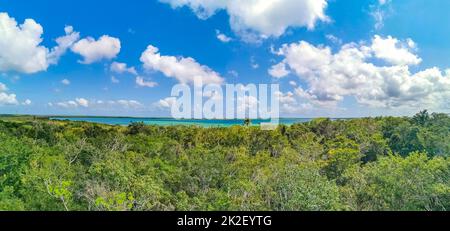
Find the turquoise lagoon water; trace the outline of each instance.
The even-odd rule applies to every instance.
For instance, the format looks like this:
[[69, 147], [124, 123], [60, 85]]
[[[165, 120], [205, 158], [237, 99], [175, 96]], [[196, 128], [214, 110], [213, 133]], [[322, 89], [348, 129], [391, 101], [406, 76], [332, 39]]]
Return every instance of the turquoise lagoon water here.
[[[60, 120], [84, 122], [88, 122], [111, 125], [120, 125], [125, 126], [137, 122], [142, 122], [148, 125], [173, 126], [178, 125], [194, 126], [209, 127], [227, 127], [244, 124], [244, 120], [200, 120], [188, 119], [180, 120], [169, 118], [139, 118], [107, 117], [53, 117], [49, 119], [56, 120]], [[279, 124], [290, 125], [297, 123], [303, 123], [311, 121], [313, 119], [301, 118], [281, 118]], [[253, 125], [259, 125], [263, 123], [269, 122], [269, 120], [261, 120], [257, 119], [251, 121]]]

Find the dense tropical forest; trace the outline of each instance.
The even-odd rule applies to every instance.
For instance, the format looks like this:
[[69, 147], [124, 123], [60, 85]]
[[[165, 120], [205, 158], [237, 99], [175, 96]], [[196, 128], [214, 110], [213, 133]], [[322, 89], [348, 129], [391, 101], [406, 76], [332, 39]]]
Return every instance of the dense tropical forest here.
[[432, 114], [424, 111], [410, 118], [385, 117], [344, 120], [316, 119], [309, 123], [281, 126], [276, 131], [264, 131], [252, 126], [237, 126], [229, 128], [208, 128], [177, 126], [168, 127], [152, 126], [136, 123], [127, 127], [63, 121], [52, 121], [33, 117], [22, 119], [12, 118], [0, 120], [0, 210], [102, 211], [195, 210], [289, 210], [316, 211], [333, 210], [344, 211], [403, 210], [440, 211], [450, 209], [450, 116], [443, 114]]

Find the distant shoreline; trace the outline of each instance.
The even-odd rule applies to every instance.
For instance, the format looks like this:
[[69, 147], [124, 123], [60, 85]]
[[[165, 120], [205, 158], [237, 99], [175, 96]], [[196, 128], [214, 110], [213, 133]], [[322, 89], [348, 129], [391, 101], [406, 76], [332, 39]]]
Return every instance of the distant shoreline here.
[[[189, 119], [175, 119], [171, 117], [152, 117], [130, 116], [103, 116], [81, 115], [43, 115], [23, 114], [0, 114], [0, 118], [5, 117], [35, 117], [44, 119], [57, 118], [109, 118], [132, 119], [165, 119], [178, 120], [182, 121], [183, 120], [189, 120], [208, 121], [215, 120], [230, 121], [245, 120], [243, 119], [193, 119], [195, 118]], [[365, 118], [375, 118], [380, 116], [375, 116], [371, 117], [281, 117], [278, 119], [311, 119], [309, 120], [317, 119], [326, 118], [338, 120], [358, 119]], [[253, 120], [266, 120], [264, 119], [254, 118]]]
[[[135, 123], [143, 123], [147, 125], [168, 126], [175, 126], [180, 125], [210, 127], [229, 127], [237, 125], [241, 125], [245, 124], [245, 119], [235, 119], [231, 120], [221, 119], [213, 119], [209, 120], [205, 119], [184, 119], [162, 118], [144, 118], [122, 117], [49, 117], [48, 120], [61, 121], [88, 122], [93, 123], [112, 125], [129, 125]], [[288, 119], [284, 118], [280, 118], [278, 121], [279, 124], [284, 125], [290, 125], [300, 123], [305, 123], [311, 121], [315, 119], [304, 118]], [[269, 119], [251, 119], [251, 125], [261, 125], [265, 123], [269, 123], [272, 121]], [[330, 119], [333, 120], [338, 120], [336, 119]]]

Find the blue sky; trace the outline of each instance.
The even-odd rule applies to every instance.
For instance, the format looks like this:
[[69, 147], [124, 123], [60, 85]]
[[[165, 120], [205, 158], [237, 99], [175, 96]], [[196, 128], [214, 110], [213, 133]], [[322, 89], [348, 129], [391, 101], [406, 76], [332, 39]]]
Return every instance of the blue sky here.
[[[281, 87], [282, 116], [290, 117], [408, 115], [423, 109], [449, 113], [450, 105], [447, 100], [450, 93], [450, 55], [450, 16], [447, 12], [450, 7], [450, 2], [434, 0], [363, 0], [359, 1], [337, 0], [304, 0], [260, 1], [222, 0], [212, 4], [206, 0], [129, 0], [64, 1], [46, 0], [0, 0], [0, 78], [0, 113], [82, 115], [169, 116], [171, 86], [189, 79], [193, 72], [213, 81], [220, 79], [224, 83], [279, 83]], [[55, 39], [63, 37], [67, 32], [66, 46], [57, 43]], [[28, 27], [20, 26], [27, 19], [34, 20]], [[144, 62], [142, 57], [145, 50], [149, 51]], [[178, 65], [184, 69], [171, 70]], [[148, 50], [149, 45], [158, 50]], [[61, 53], [53, 52], [57, 47]], [[57, 56], [57, 62], [50, 59]]]

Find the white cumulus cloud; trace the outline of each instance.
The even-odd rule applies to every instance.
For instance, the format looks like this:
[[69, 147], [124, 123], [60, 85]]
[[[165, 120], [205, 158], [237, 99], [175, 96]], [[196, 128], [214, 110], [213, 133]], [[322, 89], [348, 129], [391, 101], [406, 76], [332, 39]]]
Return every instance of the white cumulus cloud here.
[[43, 40], [42, 37], [44, 30], [42, 26], [32, 19], [27, 19], [21, 24], [20, 24], [6, 13], [0, 13], [0, 71], [14, 71], [29, 74], [47, 70], [50, 65], [58, 64], [57, 63], [59, 59], [79, 37], [78, 32], [74, 32], [72, 26], [67, 26], [65, 29], [66, 35], [56, 39], [57, 46], [51, 49], [49, 49], [41, 44]]
[[[346, 97], [354, 97], [359, 104], [373, 107], [392, 108], [421, 108], [426, 107], [430, 109], [445, 108], [450, 106], [446, 102], [450, 94], [450, 72], [444, 72], [437, 68], [431, 68], [414, 73], [411, 72], [409, 66], [418, 63], [421, 59], [415, 55], [406, 47], [398, 47], [398, 40], [391, 37], [383, 38], [379, 36], [375, 36], [370, 45], [351, 43], [343, 45], [338, 52], [333, 53], [329, 47], [316, 46], [304, 41], [283, 45], [278, 53], [285, 58], [278, 65], [283, 65], [289, 70], [299, 76], [306, 87], [298, 87], [295, 92], [297, 96], [307, 102], [319, 105], [335, 105]], [[381, 64], [373, 59], [385, 60], [385, 64]]]
[[43, 27], [31, 19], [26, 19], [23, 24], [19, 25], [14, 18], [9, 17], [8, 13], [0, 13], [0, 71], [15, 71], [25, 73], [33, 73], [45, 70], [48, 68], [49, 64], [47, 57], [49, 50], [45, 47], [40, 45], [42, 41]]
[[29, 99], [27, 99], [21, 104], [27, 106], [32, 104], [32, 101]]
[[76, 108], [81, 107], [88, 108], [90, 104], [91, 103], [87, 100], [83, 98], [77, 98], [74, 100], [65, 101], [54, 103], [56, 104], [50, 103], [47, 105], [51, 106], [56, 105], [56, 106], [64, 108]]
[[232, 41], [232, 38], [229, 37], [218, 30], [216, 30], [216, 36], [218, 40], [224, 43], [228, 43], [228, 42]]
[[61, 56], [65, 54], [67, 50], [73, 46], [79, 39], [80, 37], [79, 32], [75, 32], [72, 26], [66, 26], [64, 30], [65, 30], [66, 35], [60, 37], [56, 39], [57, 46], [53, 48], [52, 49], [48, 55], [48, 62], [51, 64], [57, 64]]
[[247, 40], [255, 40], [255, 36], [262, 38], [273, 36], [277, 37], [283, 35], [289, 27], [306, 27], [312, 30], [318, 21], [327, 21], [329, 20], [325, 13], [327, 2], [326, 0], [219, 0], [215, 1], [207, 0], [159, 0], [161, 2], [170, 4], [172, 8], [178, 8], [186, 6], [190, 8], [200, 19], [206, 19], [210, 17], [220, 10], [225, 10], [228, 14], [230, 18], [230, 25], [233, 30]]
[[15, 105], [19, 104], [15, 94], [9, 94], [7, 93], [8, 89], [6, 85], [2, 83], [0, 83], [0, 106], [5, 105]]
[[88, 37], [81, 40], [74, 44], [71, 49], [75, 53], [80, 55], [85, 59], [80, 63], [87, 64], [91, 64], [105, 59], [108, 60], [115, 58], [119, 53], [121, 49], [121, 41], [117, 38], [111, 37], [107, 35], [104, 35], [97, 40], [91, 37]]
[[152, 70], [161, 72], [168, 77], [177, 79], [179, 82], [184, 84], [193, 83], [196, 78], [201, 78], [204, 84], [214, 83], [218, 84], [222, 84], [224, 80], [219, 74], [208, 67], [200, 64], [194, 59], [190, 57], [184, 58], [186, 57], [166, 56], [159, 54], [159, 49], [153, 46], [149, 45], [146, 50], [142, 54], [140, 60], [144, 64], [144, 68], [148, 70]]
[[155, 105], [161, 108], [166, 109], [171, 108], [176, 102], [176, 98], [174, 97], [167, 97], [167, 98], [159, 100]]
[[138, 86], [143, 87], [153, 88], [153, 87], [157, 86], [157, 83], [155, 82], [145, 80], [143, 77], [139, 76], [137, 76], [135, 81]]
[[[69, 101], [59, 102], [55, 104], [59, 107], [66, 108], [77, 108], [79, 106], [76, 101], [70, 100], [72, 101]], [[54, 104], [50, 103], [49, 102], [49, 106]]]
[[64, 79], [60, 82], [64, 85], [70, 85], [71, 84], [70, 80], [66, 79]]
[[110, 69], [111, 71], [119, 74], [128, 73], [132, 74], [137, 75], [137, 72], [135, 68], [133, 67], [128, 67], [126, 63], [113, 62], [110, 67]]
[[281, 78], [287, 76], [290, 72], [286, 69], [286, 65], [283, 63], [279, 63], [279, 64], [272, 66], [268, 71], [270, 75], [276, 78]]
[[7, 86], [5, 84], [1, 83], [0, 84], [0, 92], [3, 92], [8, 90]]
[[89, 101], [83, 98], [76, 98], [76, 101], [79, 106], [85, 107], [89, 107]]
[[18, 103], [17, 99], [15, 94], [8, 94], [4, 92], [0, 92], [0, 105], [17, 105]]
[[377, 58], [382, 59], [392, 64], [399, 65], [417, 65], [423, 60], [416, 55], [412, 53], [416, 46], [414, 42], [409, 38], [406, 42], [402, 42], [397, 39], [390, 36], [383, 38], [377, 35], [375, 35], [373, 39], [371, 48]]
[[116, 104], [121, 106], [125, 108], [134, 108], [132, 109], [142, 108], [144, 105], [138, 101], [134, 100], [119, 100], [115, 101], [111, 101], [108, 103]]
[[73, 109], [81, 107], [83, 108], [98, 109], [102, 110], [103, 109], [115, 109], [119, 108], [130, 109], [137, 109], [142, 108], [145, 106], [143, 104], [136, 100], [123, 100], [125, 99], [117, 100], [88, 100], [84, 98], [77, 98], [74, 100], [72, 100], [55, 103], [48, 103], [48, 106], [53, 107], [51, 106], [56, 106], [68, 109]]

